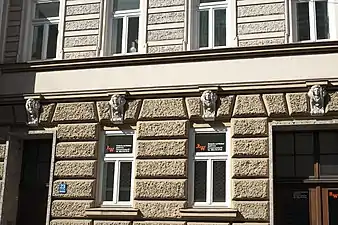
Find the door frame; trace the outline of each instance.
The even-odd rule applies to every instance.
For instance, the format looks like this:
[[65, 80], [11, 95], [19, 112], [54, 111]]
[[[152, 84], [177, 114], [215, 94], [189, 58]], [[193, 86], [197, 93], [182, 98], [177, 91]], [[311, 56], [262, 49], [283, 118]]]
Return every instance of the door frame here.
[[[8, 133], [6, 144], [6, 148], [4, 164], [3, 184], [0, 191], [2, 198], [4, 198], [6, 185], [7, 173], [8, 160], [10, 152], [11, 140], [20, 141], [21, 145], [21, 152], [23, 147], [22, 148], [23, 141], [27, 140], [42, 139], [52, 139], [51, 154], [50, 171], [48, 193], [47, 207], [46, 214], [46, 220], [45, 225], [49, 225], [50, 221], [51, 207], [52, 200], [53, 182], [54, 178], [53, 175], [54, 173], [55, 155], [56, 148], [57, 132], [56, 128], [50, 128], [52, 129], [40, 130], [32, 130], [26, 131], [28, 130], [13, 131]], [[1, 219], [0, 224], [6, 225], [5, 221], [1, 221], [4, 219], [3, 212], [3, 208], [1, 205], [0, 210]], [[15, 215], [16, 215], [18, 207], [16, 205]], [[20, 165], [20, 172], [21, 170], [21, 162]]]
[[269, 121], [268, 127], [269, 157], [269, 205], [270, 225], [274, 225], [274, 187], [273, 189], [274, 181], [274, 169], [273, 160], [274, 156], [273, 141], [273, 132], [278, 131], [295, 131], [300, 130], [304, 131], [307, 130], [311, 131], [316, 130], [331, 130], [335, 129], [338, 130], [338, 119], [322, 119], [318, 120], [311, 118], [312, 119], [296, 120], [281, 121], [275, 120]]

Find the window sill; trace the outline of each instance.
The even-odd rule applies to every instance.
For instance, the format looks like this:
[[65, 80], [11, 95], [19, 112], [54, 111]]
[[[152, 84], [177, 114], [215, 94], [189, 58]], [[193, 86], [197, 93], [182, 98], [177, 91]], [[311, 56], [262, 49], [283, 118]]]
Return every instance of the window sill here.
[[130, 208], [119, 208], [105, 207], [102, 207], [98, 208], [91, 208], [87, 209], [85, 213], [86, 217], [95, 218], [113, 218], [111, 219], [117, 218], [121, 219], [126, 218], [131, 218], [131, 219], [140, 217], [139, 216], [139, 211], [138, 209]]
[[238, 211], [237, 209], [227, 208], [187, 208], [185, 209], [181, 209], [180, 212], [182, 218], [191, 219], [196, 219], [196, 218], [200, 219], [204, 218], [223, 219], [234, 219], [238, 217]]

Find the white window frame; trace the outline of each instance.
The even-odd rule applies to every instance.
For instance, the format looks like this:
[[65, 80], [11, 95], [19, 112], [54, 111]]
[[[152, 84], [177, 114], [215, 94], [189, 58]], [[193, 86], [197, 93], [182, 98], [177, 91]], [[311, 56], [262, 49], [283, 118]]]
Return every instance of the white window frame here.
[[[63, 55], [62, 47], [63, 43], [64, 29], [65, 5], [66, 0], [24, 0], [24, 8], [29, 9], [25, 13], [21, 22], [26, 26], [21, 27], [21, 34], [20, 43], [24, 44], [20, 44], [20, 48], [23, 49], [19, 57], [19, 61], [39, 61], [51, 60], [62, 59]], [[46, 4], [55, 2], [59, 2], [59, 17], [50, 17], [46, 19], [36, 19], [35, 14], [36, 4], [46, 3]], [[43, 42], [42, 47], [42, 52], [41, 59], [36, 59], [32, 60], [31, 56], [32, 54], [32, 47], [34, 31], [34, 26], [44, 24]], [[58, 33], [56, 51], [56, 57], [52, 59], [47, 59], [48, 32], [50, 24], [58, 24]]]
[[[102, 208], [103, 207], [132, 207], [133, 203], [134, 178], [135, 174], [135, 162], [136, 140], [136, 133], [132, 130], [120, 130], [116, 131], [107, 131], [103, 132], [101, 136], [100, 149], [100, 155], [101, 153], [100, 162], [100, 178], [98, 196]], [[111, 136], [126, 136], [124, 135], [133, 136], [133, 146], [132, 153], [128, 153], [114, 154], [105, 153], [105, 141], [106, 137]], [[120, 168], [120, 162], [132, 162], [131, 182], [130, 201], [118, 201], [119, 186]], [[113, 197], [112, 201], [104, 201], [102, 197], [103, 197], [104, 188], [103, 184], [105, 183], [104, 178], [105, 180], [104, 173], [104, 162], [115, 162], [114, 174], [113, 193]]]
[[[104, 2], [104, 13], [103, 17], [106, 18], [103, 23], [102, 44], [103, 48], [100, 54], [101, 56], [122, 55], [131, 55], [143, 53], [146, 53], [145, 43], [146, 37], [146, 22], [147, 14], [146, 10], [148, 1], [140, 0], [140, 5], [139, 9], [125, 10], [114, 11], [113, 6], [115, 0], [108, 0]], [[134, 53], [128, 53], [127, 38], [128, 40], [128, 19], [133, 17], [139, 17], [138, 52]], [[113, 18], [123, 18], [122, 43], [122, 49], [121, 53], [113, 54], [112, 49], [113, 45], [113, 40], [117, 40], [113, 33]]]
[[[236, 1], [232, 0], [226, 0], [208, 3], [199, 3], [199, 0], [189, 0], [190, 5], [189, 16], [189, 22], [190, 26], [188, 34], [188, 39], [189, 43], [188, 46], [188, 50], [205, 49], [215, 49], [231, 47], [236, 47], [238, 44], [236, 32]], [[214, 10], [225, 9], [226, 11], [226, 46], [214, 46]], [[200, 48], [199, 45], [199, 25], [200, 27], [199, 20], [199, 11], [209, 11], [208, 15], [209, 19], [208, 18], [209, 24], [208, 47], [204, 47]]]
[[[337, 9], [336, 3], [335, 1], [327, 0], [291, 0], [291, 4], [289, 4], [290, 18], [291, 23], [290, 36], [290, 42], [301, 43], [312, 42], [316, 42], [332, 40], [337, 38], [337, 33], [336, 35], [337, 30], [336, 25], [337, 27], [337, 17], [336, 19], [337, 14], [336, 12], [338, 8]], [[310, 40], [298, 41], [297, 30], [297, 3], [309, 3], [309, 16], [310, 36]], [[329, 38], [327, 39], [317, 39], [316, 19], [316, 15], [315, 2], [319, 2], [322, 1], [327, 2], [328, 12], [327, 10], [329, 21]]]
[[[231, 166], [230, 157], [230, 127], [217, 129], [215, 128], [199, 128], [191, 129], [190, 135], [189, 152], [189, 204], [193, 207], [200, 208], [217, 207], [226, 208], [230, 207], [230, 197], [231, 187], [230, 170]], [[207, 133], [214, 134], [221, 133], [225, 135], [226, 145], [225, 144], [226, 152], [195, 152], [195, 134], [199, 133]], [[226, 161], [226, 179], [226, 189], [225, 202], [211, 202], [212, 197], [213, 193], [212, 186], [212, 161]], [[195, 167], [195, 162], [200, 160], [207, 161], [207, 175], [206, 196], [206, 202], [194, 202], [194, 189]]]

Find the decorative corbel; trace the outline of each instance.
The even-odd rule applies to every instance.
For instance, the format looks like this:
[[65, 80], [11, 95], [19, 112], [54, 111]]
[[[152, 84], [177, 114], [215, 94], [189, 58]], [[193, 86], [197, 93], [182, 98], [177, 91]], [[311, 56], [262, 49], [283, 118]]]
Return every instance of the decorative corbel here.
[[207, 91], [204, 91], [201, 97], [202, 114], [202, 118], [206, 121], [214, 121], [216, 116], [216, 108], [217, 94], [214, 92], [210, 90], [205, 90]]
[[310, 103], [311, 115], [323, 115], [325, 112], [325, 100], [326, 92], [323, 87], [322, 87], [319, 85], [313, 85], [310, 89], [308, 93], [309, 99], [310, 99]]
[[111, 120], [113, 124], [123, 124], [124, 122], [124, 106], [126, 102], [125, 97], [124, 95], [117, 94], [113, 94], [115, 95], [112, 95], [111, 100], [109, 101], [111, 113]]
[[40, 108], [41, 106], [39, 100], [30, 98], [26, 100], [26, 102], [25, 106], [27, 115], [27, 125], [32, 126], [38, 126], [39, 120]]

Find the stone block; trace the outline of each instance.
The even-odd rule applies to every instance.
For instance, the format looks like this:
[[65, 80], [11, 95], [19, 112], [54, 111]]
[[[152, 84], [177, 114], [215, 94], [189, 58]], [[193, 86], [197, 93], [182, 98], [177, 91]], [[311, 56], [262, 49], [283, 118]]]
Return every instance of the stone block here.
[[99, 27], [100, 22], [99, 19], [91, 19], [89, 20], [85, 20], [71, 21], [67, 21], [65, 24], [65, 31], [74, 31], [85, 30], [89, 30], [98, 29]]
[[98, 42], [98, 36], [96, 35], [86, 35], [88, 36], [83, 36], [65, 37], [64, 40], [64, 46], [67, 48], [73, 47], [90, 46], [96, 46]]
[[253, 202], [254, 201], [246, 202], [241, 202], [243, 201], [238, 202], [234, 201], [236, 202], [233, 202], [234, 207], [238, 209], [241, 215], [247, 220], [268, 221], [269, 219], [269, 202], [265, 201], [261, 201]]
[[61, 122], [80, 121], [90, 121], [90, 122], [98, 120], [97, 115], [97, 114], [94, 102], [78, 102], [74, 103], [58, 103], [53, 117], [53, 122]]
[[55, 200], [52, 202], [51, 209], [51, 216], [54, 218], [80, 218], [85, 217], [85, 210], [89, 208], [94, 206], [94, 200]]
[[338, 110], [338, 92], [331, 92], [333, 93], [328, 93], [328, 100], [329, 100], [326, 107], [326, 112], [332, 114], [337, 114]]
[[[53, 195], [54, 197], [65, 198], [79, 199], [80, 198], [94, 198], [95, 192], [94, 193], [95, 187], [95, 180], [55, 180], [53, 186]], [[59, 194], [58, 189], [59, 184], [60, 184], [64, 182], [67, 186], [67, 193], [65, 194]]]
[[140, 114], [139, 119], [149, 120], [156, 119], [178, 119], [187, 118], [186, 110], [185, 109], [184, 102], [182, 98], [172, 98], [168, 99], [147, 99], [143, 101], [143, 103]]
[[110, 120], [111, 115], [110, 110], [110, 106], [108, 101], [100, 101], [96, 103], [97, 107], [98, 114], [99, 120], [100, 121], [106, 120]]
[[251, 118], [249, 119], [232, 119], [232, 124], [233, 136], [236, 137], [248, 137], [263, 136], [267, 136], [268, 134], [268, 122], [266, 118]]
[[86, 160], [78, 161], [74, 160], [72, 161], [58, 161], [55, 163], [55, 167], [54, 174], [56, 177], [69, 178], [94, 178], [96, 174], [96, 161], [92, 160]]
[[53, 103], [49, 103], [51, 104], [43, 104], [41, 107], [41, 109], [39, 121], [42, 123], [50, 123], [55, 110], [55, 105], [57, 104]]
[[187, 223], [183, 221], [176, 222], [174, 221], [148, 221], [136, 222], [137, 221], [133, 222], [133, 225], [184, 225]]
[[97, 54], [96, 51], [85, 51], [81, 52], [65, 52], [64, 55], [64, 59], [74, 59], [87, 58], [91, 58], [96, 57]]
[[26, 110], [24, 105], [15, 105], [14, 108], [15, 122], [18, 123], [26, 123], [27, 121], [27, 115]]
[[62, 142], [57, 144], [56, 149], [56, 158], [63, 159], [72, 159], [76, 158], [87, 159], [91, 159], [96, 158], [98, 146], [98, 143], [96, 142]]
[[186, 99], [187, 110], [189, 118], [201, 118], [201, 102], [200, 97], [190, 97]]
[[0, 162], [0, 179], [2, 179], [4, 175], [3, 176], [4, 170], [4, 162]]
[[272, 117], [277, 116], [287, 116], [288, 114], [287, 105], [285, 97], [285, 95], [281, 93], [282, 94], [265, 94], [264, 93], [263, 98], [268, 114], [268, 116]]
[[286, 96], [288, 108], [289, 112], [291, 116], [298, 115], [305, 115], [309, 114], [308, 100], [307, 93], [287, 93]]
[[280, 32], [285, 31], [285, 24], [284, 20], [276, 20], [274, 21], [256, 22], [248, 23], [238, 24], [238, 34], [241, 35], [246, 34], [263, 33], [276, 32]]
[[160, 0], [162, 1], [156, 0], [149, 0], [149, 8], [157, 8], [164, 7], [175, 6], [184, 5], [185, 3], [185, 1], [183, 0]]
[[180, 208], [184, 208], [188, 205], [186, 201], [136, 201], [135, 204], [135, 208], [139, 209], [144, 218], [163, 219], [175, 218], [179, 218], [180, 216]]
[[153, 53], [157, 53], [174, 52], [178, 52], [183, 51], [183, 45], [165, 45], [161, 46], [148, 46], [148, 53], [153, 54]]
[[98, 3], [93, 3], [95, 4], [91, 4], [75, 5], [70, 5], [66, 7], [66, 16], [82, 15], [87, 14], [92, 14], [99, 13], [100, 11], [100, 4]]
[[255, 178], [264, 177], [264, 178], [269, 176], [269, 172], [268, 159], [255, 159], [251, 158], [253, 159], [233, 159], [232, 161], [232, 165], [233, 177], [236, 178]]
[[175, 121], [169, 121], [147, 122], [138, 122], [137, 125], [137, 131], [138, 139], [146, 139], [153, 138], [151, 139], [160, 138], [166, 138], [170, 137], [175, 138], [173, 137], [180, 138], [187, 138], [188, 136], [188, 121], [184, 120], [179, 120]]
[[90, 220], [84, 220], [86, 219], [82, 220], [62, 219], [54, 219], [56, 220], [51, 220], [50, 225], [92, 225], [92, 221]]
[[248, 117], [265, 116], [266, 114], [264, 104], [260, 96], [261, 95], [239, 95], [237, 96], [234, 108], [233, 116], [236, 117]]
[[162, 13], [148, 14], [148, 24], [150, 25], [154, 24], [158, 24], [173, 23], [184, 22], [185, 15], [184, 11], [180, 11], [176, 12], [166, 12]]
[[94, 225], [130, 225], [133, 223], [130, 221], [105, 221], [95, 220], [94, 223]]
[[232, 113], [233, 106], [234, 104], [235, 96], [231, 95], [229, 96], [219, 96], [219, 100], [220, 104], [217, 110], [217, 117], [222, 119], [225, 118], [230, 118]]
[[183, 39], [184, 35], [184, 28], [175, 28], [173, 29], [154, 30], [152, 30], [148, 31], [148, 41], [155, 41], [172, 40]]
[[15, 120], [14, 119], [14, 111], [12, 106], [1, 106], [0, 109], [0, 124], [13, 124]]
[[135, 199], [182, 199], [182, 200], [187, 198], [187, 192], [186, 194], [187, 186], [187, 180], [179, 179], [181, 180], [175, 179], [170, 179], [166, 180], [136, 180], [135, 191]]
[[239, 37], [239, 39], [238, 43], [239, 47], [244, 47], [257, 46], [261, 46], [276, 45], [285, 44], [285, 37], [268, 38], [262, 39], [257, 39], [245, 40], [241, 40], [241, 37]]
[[83, 140], [97, 140], [98, 138], [98, 125], [94, 123], [90, 124], [60, 124], [58, 125], [57, 136], [59, 140], [74, 140], [78, 141]]
[[[125, 114], [124, 116], [125, 122], [134, 122], [137, 120], [142, 104], [142, 100], [138, 99], [139, 100], [135, 100], [127, 101], [125, 109]], [[99, 101], [101, 102], [97, 102], [97, 106], [99, 118], [100, 121], [106, 120], [106, 121], [110, 120], [111, 115], [109, 102], [107, 101]]]
[[186, 140], [157, 140], [155, 141], [138, 141], [137, 156], [139, 158], [158, 158], [187, 157], [188, 147], [188, 141]]
[[263, 199], [267, 200], [269, 197], [269, 183], [268, 179], [234, 179], [233, 182], [233, 199], [236, 200], [250, 200], [254, 199], [261, 200]]
[[239, 6], [237, 9], [238, 13], [238, 17], [245, 17], [264, 16], [273, 15], [284, 14], [285, 12], [284, 3], [273, 3], [271, 4], [261, 4], [253, 5]]
[[6, 144], [0, 144], [0, 160], [4, 160], [6, 151]]
[[178, 159], [180, 160], [137, 160], [136, 167], [136, 177], [141, 178], [172, 178], [176, 177], [180, 178], [187, 177], [187, 160], [183, 159]]
[[233, 152], [233, 157], [268, 157], [269, 146], [268, 143], [268, 138], [245, 138], [243, 139], [234, 139], [232, 140]]

